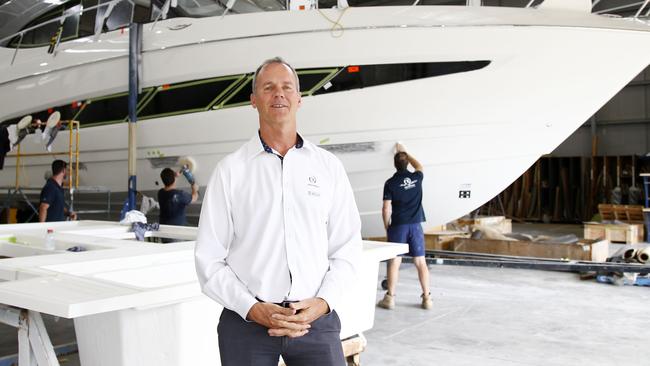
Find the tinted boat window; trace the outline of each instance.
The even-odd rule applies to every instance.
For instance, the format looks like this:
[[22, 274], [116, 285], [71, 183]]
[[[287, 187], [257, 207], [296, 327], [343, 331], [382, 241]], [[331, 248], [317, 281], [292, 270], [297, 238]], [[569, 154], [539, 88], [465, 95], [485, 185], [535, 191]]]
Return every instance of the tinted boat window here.
[[405, 81], [451, 74], [476, 70], [483, 68], [489, 65], [490, 61], [460, 61], [458, 62], [441, 62], [421, 63], [374, 65], [347, 66], [332, 79], [322, 87], [313, 93], [316, 95], [342, 91], [387, 84]]
[[336, 69], [324, 70], [318, 69], [320, 70], [302, 70], [298, 72], [300, 83], [300, 87], [302, 95], [308, 94], [322, 81], [332, 73]]
[[224, 100], [223, 107], [231, 107], [243, 105], [246, 105], [250, 103], [250, 96], [252, 92], [252, 76], [249, 76], [237, 89]]
[[[110, 31], [118, 29], [124, 27], [128, 26], [131, 20], [132, 10], [132, 5], [128, 2], [120, 2], [115, 5], [109, 16], [106, 20], [104, 26], [104, 31]], [[98, 13], [101, 15], [106, 11], [108, 7], [106, 6], [98, 9]], [[107, 0], [102, 0], [101, 3], [109, 2]]]
[[158, 87], [155, 94], [139, 113], [139, 116], [148, 117], [159, 115], [175, 113], [186, 113], [206, 110], [215, 99], [229, 86], [233, 83], [234, 78], [229, 78], [225, 79], [220, 79], [204, 82], [198, 82], [167, 86]]
[[[20, 47], [39, 47], [49, 45], [51, 40], [57, 33], [61, 24], [58, 22], [53, 22], [27, 32], [24, 35], [21, 42], [20, 36], [16, 36], [10, 43], [10, 47], [16, 47], [20, 42]], [[57, 8], [36, 19], [22, 29], [27, 29], [34, 26], [54, 19], [63, 15], [66, 8], [71, 12], [77, 12], [81, 10], [81, 6], [72, 2]], [[75, 14], [67, 17], [63, 24], [63, 28], [61, 37], [61, 41], [77, 38], [78, 32], [79, 14]]]
[[[111, 96], [93, 99], [86, 101], [76, 118], [83, 125], [110, 122], [117, 122], [126, 120], [128, 113], [128, 93], [119, 93]], [[151, 89], [146, 89], [138, 96], [138, 100], [141, 101], [146, 98]]]

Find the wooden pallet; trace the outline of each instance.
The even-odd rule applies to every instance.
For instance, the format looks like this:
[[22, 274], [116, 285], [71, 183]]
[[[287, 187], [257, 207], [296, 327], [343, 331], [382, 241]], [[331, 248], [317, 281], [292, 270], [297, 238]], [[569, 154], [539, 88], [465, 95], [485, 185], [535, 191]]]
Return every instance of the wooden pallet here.
[[424, 234], [425, 240], [425, 250], [451, 250], [452, 245], [455, 238], [468, 238], [471, 234], [464, 232], [460, 231], [442, 230], [443, 231], [426, 230]]
[[477, 226], [484, 226], [493, 228], [504, 234], [512, 232], [512, 220], [508, 219], [503, 216], [481, 216], [474, 218], [461, 218], [456, 221], [456, 225], [460, 227], [466, 226], [470, 227]]
[[599, 212], [602, 221], [612, 221], [616, 220], [628, 223], [644, 223], [643, 206], [639, 205], [625, 205], [603, 204], [599, 204], [598, 207]]
[[629, 244], [637, 243], [643, 241], [643, 224], [606, 224], [595, 222], [588, 222], [584, 224], [584, 237], [587, 239], [604, 239], [613, 242], [619, 242]]

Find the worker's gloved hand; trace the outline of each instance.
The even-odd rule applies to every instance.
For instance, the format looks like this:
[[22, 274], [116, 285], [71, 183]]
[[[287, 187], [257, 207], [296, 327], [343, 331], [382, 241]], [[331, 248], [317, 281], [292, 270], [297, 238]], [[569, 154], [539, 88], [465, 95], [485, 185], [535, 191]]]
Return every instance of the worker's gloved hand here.
[[194, 185], [195, 184], [195, 180], [192, 174], [187, 165], [184, 165], [181, 169], [180, 171], [181, 173], [186, 179], [190, 185]]

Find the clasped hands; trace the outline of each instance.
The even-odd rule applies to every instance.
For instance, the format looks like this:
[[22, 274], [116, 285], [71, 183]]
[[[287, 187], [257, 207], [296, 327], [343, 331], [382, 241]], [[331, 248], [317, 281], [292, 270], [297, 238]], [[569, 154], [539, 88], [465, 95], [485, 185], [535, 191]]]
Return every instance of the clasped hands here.
[[308, 333], [312, 322], [329, 311], [329, 307], [326, 301], [321, 298], [316, 297], [293, 303], [290, 303], [288, 309], [272, 303], [260, 302], [253, 305], [248, 314], [247, 319], [255, 322], [267, 328], [269, 336], [287, 336], [291, 338], [299, 337]]

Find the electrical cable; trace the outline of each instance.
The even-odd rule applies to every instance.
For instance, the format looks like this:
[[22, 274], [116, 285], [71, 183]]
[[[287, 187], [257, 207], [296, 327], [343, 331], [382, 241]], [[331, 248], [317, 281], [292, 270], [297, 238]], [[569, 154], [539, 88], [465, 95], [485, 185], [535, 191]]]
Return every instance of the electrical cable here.
[[[340, 38], [343, 34], [344, 32], [344, 28], [340, 21], [345, 13], [349, 8], [350, 7], [345, 7], [340, 13], [338, 17], [335, 21], [329, 18], [321, 9], [317, 9], [320, 14], [329, 22], [332, 24], [332, 28], [330, 29], [330, 33], [332, 37], [336, 38]], [[336, 33], [339, 32], [341, 33]]]

